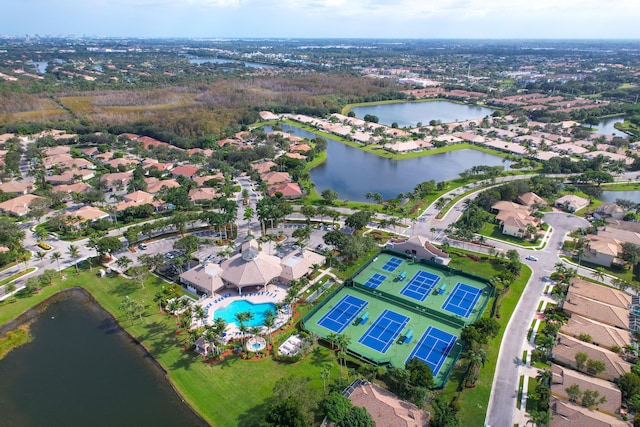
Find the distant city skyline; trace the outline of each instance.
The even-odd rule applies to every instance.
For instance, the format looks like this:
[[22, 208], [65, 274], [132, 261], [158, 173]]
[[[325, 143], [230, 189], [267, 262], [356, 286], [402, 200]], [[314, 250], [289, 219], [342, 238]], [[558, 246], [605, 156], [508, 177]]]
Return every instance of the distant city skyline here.
[[640, 7], [635, 0], [350, 0], [75, 0], [21, 0], [3, 2], [4, 21], [0, 33], [4, 35], [65, 35], [111, 37], [294, 38], [490, 38], [640, 39]]

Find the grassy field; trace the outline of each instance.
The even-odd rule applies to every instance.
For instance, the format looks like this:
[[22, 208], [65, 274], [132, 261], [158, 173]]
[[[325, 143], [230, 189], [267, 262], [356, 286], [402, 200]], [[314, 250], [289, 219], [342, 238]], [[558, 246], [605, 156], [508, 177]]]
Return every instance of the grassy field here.
[[3, 358], [12, 350], [31, 341], [32, 337], [29, 331], [28, 325], [24, 325], [19, 328], [11, 332], [7, 333], [6, 337], [0, 339], [0, 360]]
[[[0, 324], [7, 322], [38, 302], [65, 288], [79, 286], [88, 290], [103, 308], [110, 312], [127, 331], [141, 342], [168, 373], [168, 377], [186, 401], [210, 423], [216, 426], [251, 426], [264, 417], [266, 409], [265, 401], [270, 396], [277, 380], [288, 376], [307, 377], [311, 379], [311, 387], [322, 393], [322, 381], [320, 374], [326, 363], [335, 361], [334, 353], [322, 346], [297, 364], [284, 364], [268, 358], [256, 361], [245, 361], [232, 356], [217, 364], [208, 364], [197, 354], [183, 351], [183, 336], [176, 334], [175, 318], [161, 312], [153, 302], [154, 296], [165, 283], [154, 277], [148, 281], [144, 289], [130, 281], [119, 277], [99, 277], [83, 268], [79, 276], [67, 269], [65, 281], [55, 280], [53, 285], [42, 289], [38, 295], [26, 298], [17, 298], [15, 302], [0, 306]], [[146, 308], [142, 320], [128, 321], [118, 308], [125, 295], [144, 304]], [[339, 377], [339, 370], [335, 362], [331, 378]]]
[[509, 243], [525, 247], [531, 247], [538, 246], [540, 242], [534, 242], [516, 237], [503, 234], [500, 230], [500, 226], [498, 224], [486, 222], [483, 226], [479, 233], [481, 235]]
[[[521, 274], [511, 286], [508, 293], [503, 298], [500, 311], [501, 316], [497, 319], [501, 327], [498, 336], [489, 342], [485, 348], [488, 361], [480, 371], [479, 377], [474, 388], [466, 389], [459, 393], [460, 382], [463, 377], [466, 366], [464, 362], [454, 369], [449, 382], [442, 393], [448, 401], [458, 399], [460, 410], [458, 414], [461, 426], [482, 426], [485, 418], [501, 342], [508, 322], [532, 273], [529, 267], [523, 265]], [[500, 269], [488, 262], [477, 262], [461, 255], [464, 252], [460, 251], [452, 257], [451, 267], [465, 271], [473, 271], [475, 275], [489, 278], [499, 273]]]
[[[149, 279], [143, 290], [133, 282], [119, 277], [98, 278], [95, 273], [83, 268], [78, 276], [71, 269], [66, 270], [66, 281], [56, 279], [53, 285], [44, 288], [36, 295], [25, 298], [18, 298], [12, 303], [6, 303], [0, 306], [0, 325], [64, 288], [79, 286], [88, 290], [103, 308], [111, 313], [131, 335], [135, 337], [158, 361], [168, 373], [168, 377], [187, 402], [214, 426], [253, 426], [264, 417], [268, 400], [277, 381], [288, 376], [305, 377], [310, 379], [310, 386], [322, 394], [322, 380], [319, 374], [327, 362], [333, 363], [331, 378], [338, 378], [339, 372], [333, 352], [323, 347], [319, 347], [300, 362], [293, 364], [280, 363], [269, 358], [253, 361], [246, 361], [232, 356], [217, 364], [206, 364], [200, 355], [183, 351], [183, 336], [176, 334], [175, 318], [160, 312], [153, 300], [155, 294], [160, 291], [165, 283], [155, 278]], [[488, 362], [482, 369], [475, 388], [464, 390], [459, 396], [461, 425], [469, 426], [482, 425], [488, 401], [502, 335], [509, 318], [531, 273], [525, 265], [522, 273], [503, 300], [500, 321], [502, 327], [499, 335], [487, 347]], [[500, 265], [487, 262], [477, 262], [465, 257], [463, 251], [455, 250], [451, 266], [487, 278], [494, 276], [502, 269]], [[142, 320], [128, 321], [118, 306], [126, 295], [146, 306]], [[458, 397], [459, 382], [463, 373], [464, 363], [453, 371], [453, 375], [443, 393], [448, 400]]]

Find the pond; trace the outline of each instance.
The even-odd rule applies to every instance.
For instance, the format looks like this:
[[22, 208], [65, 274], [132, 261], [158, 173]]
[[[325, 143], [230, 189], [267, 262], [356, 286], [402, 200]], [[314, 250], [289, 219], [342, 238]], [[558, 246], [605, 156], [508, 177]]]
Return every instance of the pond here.
[[36, 314], [31, 327], [33, 341], [12, 351], [0, 363], [0, 410], [2, 425], [29, 426], [67, 426], [80, 425], [103, 426], [125, 425], [148, 426], [168, 426], [183, 425], [206, 426], [207, 424], [190, 410], [172, 388], [161, 369], [142, 348], [131, 339], [106, 312], [81, 291], [70, 291], [53, 297], [52, 301]]
[[189, 64], [195, 64], [199, 65], [204, 63], [225, 64], [242, 64], [247, 67], [252, 68], [268, 69], [271, 68], [279, 68], [276, 66], [265, 64], [251, 62], [247, 62], [227, 59], [213, 58], [194, 58], [189, 60]]
[[626, 138], [628, 135], [623, 132], [618, 130], [614, 127], [615, 123], [620, 123], [624, 121], [624, 117], [612, 117], [601, 120], [595, 127], [596, 129], [595, 131], [596, 133], [609, 136], [610, 135]]
[[483, 118], [492, 114], [495, 110], [488, 108], [454, 103], [447, 101], [430, 101], [428, 102], [407, 102], [356, 107], [352, 109], [358, 118], [364, 118], [365, 115], [370, 114], [379, 117], [379, 123], [390, 126], [394, 122], [398, 123], [399, 127], [416, 127], [419, 121], [424, 125], [428, 125], [431, 120], [438, 120], [444, 123], [463, 121]]
[[640, 190], [631, 190], [627, 191], [602, 191], [601, 195], [598, 199], [606, 203], [615, 203], [617, 199], [627, 200], [631, 201], [635, 203], [640, 203]]
[[[504, 166], [507, 170], [512, 163], [499, 156], [471, 149], [466, 149], [402, 160], [390, 160], [332, 140], [328, 140], [326, 162], [310, 171], [310, 177], [318, 193], [326, 189], [331, 189], [337, 192], [341, 200], [366, 201], [366, 193], [379, 192], [385, 199], [394, 198], [399, 194], [412, 191], [417, 184], [433, 179], [437, 182], [458, 178], [460, 173], [477, 165]], [[319, 136], [309, 132], [286, 124], [281, 126], [283, 131], [301, 137], [311, 139]], [[273, 129], [269, 126], [264, 126], [267, 133]]]

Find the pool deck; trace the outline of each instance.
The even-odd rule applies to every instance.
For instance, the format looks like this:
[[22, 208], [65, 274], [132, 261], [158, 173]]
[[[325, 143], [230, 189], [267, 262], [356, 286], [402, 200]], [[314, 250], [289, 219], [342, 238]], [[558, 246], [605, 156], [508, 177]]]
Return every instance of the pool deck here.
[[[198, 301], [196, 304], [205, 308], [209, 305], [207, 321], [205, 321], [207, 325], [212, 325], [214, 316], [216, 310], [225, 307], [234, 301], [245, 300], [255, 304], [266, 303], [278, 303], [283, 302], [288, 292], [285, 287], [274, 284], [270, 284], [257, 291], [252, 292], [248, 291], [240, 294], [235, 290], [231, 289], [222, 289], [211, 296]], [[235, 323], [229, 323], [225, 331], [227, 339], [240, 338], [241, 334], [239, 329]], [[277, 313], [274, 331], [288, 321], [290, 315], [281, 311]], [[202, 326], [198, 324], [195, 326]]]

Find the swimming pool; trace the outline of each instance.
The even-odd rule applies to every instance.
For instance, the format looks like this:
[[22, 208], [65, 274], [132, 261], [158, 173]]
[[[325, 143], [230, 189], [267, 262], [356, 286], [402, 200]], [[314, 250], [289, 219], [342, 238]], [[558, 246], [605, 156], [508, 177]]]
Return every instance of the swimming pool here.
[[235, 313], [246, 312], [250, 312], [254, 315], [250, 322], [247, 322], [247, 327], [264, 326], [265, 313], [268, 309], [276, 313], [277, 311], [275, 303], [263, 303], [255, 304], [245, 300], [237, 300], [222, 308], [214, 311], [213, 316], [214, 319], [221, 318], [229, 324], [236, 323]]

